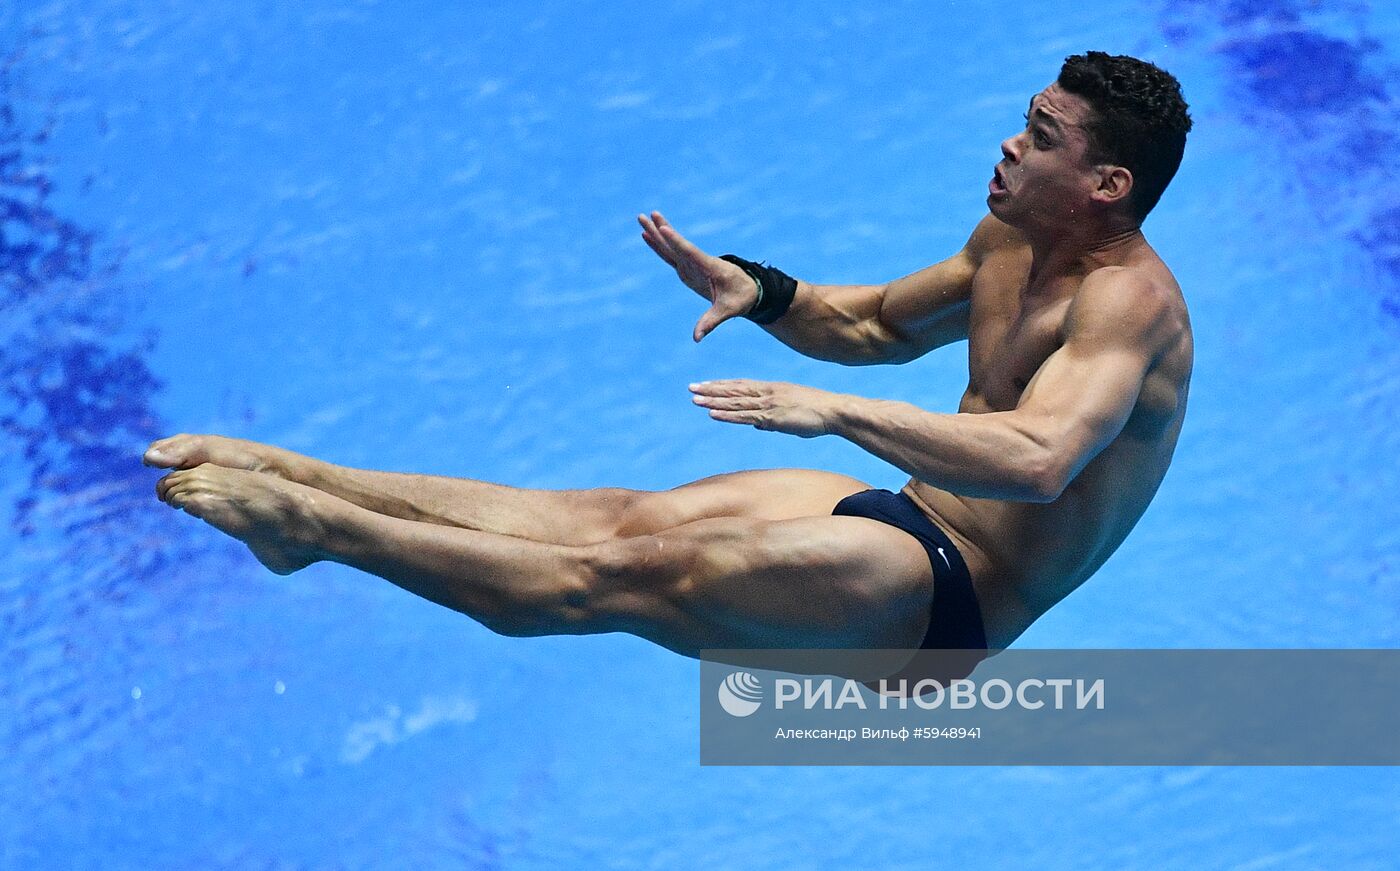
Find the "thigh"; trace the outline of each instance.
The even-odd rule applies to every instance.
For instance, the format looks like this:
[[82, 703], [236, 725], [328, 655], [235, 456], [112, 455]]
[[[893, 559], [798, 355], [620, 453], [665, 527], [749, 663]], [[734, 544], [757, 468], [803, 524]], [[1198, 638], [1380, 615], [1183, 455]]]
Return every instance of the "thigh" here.
[[806, 517], [828, 516], [839, 501], [847, 496], [870, 488], [869, 484], [848, 476], [824, 471], [800, 469], [770, 469], [741, 471], [712, 476], [668, 490], [642, 493], [629, 502], [620, 520], [616, 533], [620, 538], [652, 534], [703, 519], [730, 518], [777, 521]]
[[686, 655], [696, 656], [705, 648], [844, 648], [907, 649], [919, 647], [928, 624], [934, 579], [927, 553], [915, 538], [891, 526], [867, 518], [822, 516], [768, 522], [722, 518], [696, 521], [652, 535], [614, 540], [604, 545], [614, 570], [600, 580], [594, 601], [601, 631], [628, 631]]

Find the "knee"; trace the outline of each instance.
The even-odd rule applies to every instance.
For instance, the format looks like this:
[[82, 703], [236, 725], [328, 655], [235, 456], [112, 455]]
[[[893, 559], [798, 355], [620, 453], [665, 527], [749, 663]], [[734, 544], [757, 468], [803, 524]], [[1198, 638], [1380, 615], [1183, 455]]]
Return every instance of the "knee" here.
[[620, 488], [595, 488], [590, 490], [566, 491], [574, 501], [569, 504], [570, 517], [585, 530], [573, 543], [581, 545], [603, 542], [616, 537], [640, 534], [651, 530], [647, 520], [652, 502], [648, 498], [654, 493]]
[[656, 535], [645, 534], [622, 538], [616, 538], [583, 549], [583, 565], [578, 600], [589, 621], [601, 631], [627, 630], [685, 604], [692, 593], [704, 564], [703, 554], [686, 542]]
[[616, 537], [583, 549], [582, 559], [583, 567], [582, 576], [588, 599], [595, 601], [630, 591], [651, 590], [663, 585], [665, 581], [676, 574], [677, 543], [652, 534], [640, 534], [626, 537]]
[[688, 527], [683, 533], [665, 529], [658, 532], [610, 539], [588, 549], [587, 577], [590, 597], [596, 599], [611, 595], [645, 595], [669, 600], [681, 605], [699, 589], [716, 580], [742, 573], [751, 567], [754, 554], [760, 550], [768, 524], [764, 521], [707, 520], [703, 529]]
[[[564, 634], [585, 634], [589, 632], [593, 613], [591, 591], [594, 587], [585, 561], [571, 555], [529, 581], [516, 582], [470, 612], [483, 626], [500, 635], [512, 637], [534, 637]], [[583, 551], [587, 548], [569, 548], [574, 551]]]
[[618, 538], [630, 538], [654, 535], [709, 515], [706, 505], [683, 495], [679, 491], [686, 488], [678, 488], [664, 491], [630, 491], [627, 499], [623, 502], [614, 527], [614, 536]]

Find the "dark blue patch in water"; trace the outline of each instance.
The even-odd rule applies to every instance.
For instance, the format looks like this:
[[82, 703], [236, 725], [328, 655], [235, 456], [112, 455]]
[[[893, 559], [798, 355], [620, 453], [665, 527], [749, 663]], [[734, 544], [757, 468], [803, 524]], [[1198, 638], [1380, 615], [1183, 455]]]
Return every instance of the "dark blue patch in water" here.
[[[51, 514], [55, 530], [66, 534], [89, 525], [114, 521], [125, 512], [140, 510], [130, 497], [142, 471], [136, 450], [161, 430], [151, 402], [161, 385], [144, 360], [153, 339], [125, 336], [119, 318], [122, 293], [115, 264], [93, 268], [94, 234], [53, 211], [48, 202], [54, 184], [31, 151], [47, 137], [22, 130], [10, 96], [9, 69], [0, 71], [0, 319], [7, 345], [0, 363], [0, 428], [28, 468], [30, 484], [14, 504], [13, 522], [20, 534], [33, 534], [39, 513]], [[61, 497], [61, 505], [46, 511], [43, 504], [51, 497]]]
[[1259, 37], [1237, 40], [1226, 45], [1224, 51], [1233, 63], [1236, 73], [1262, 106], [1284, 112], [1344, 112], [1368, 100], [1384, 100], [1385, 92], [1382, 82], [1365, 70], [1366, 48], [1342, 40], [1302, 30], [1270, 33]]
[[1385, 287], [1381, 304], [1383, 311], [1400, 320], [1400, 206], [1395, 206], [1374, 216], [1370, 224], [1356, 235], [1357, 240], [1369, 253], [1390, 280], [1389, 286]]
[[[1300, 19], [1300, 3], [1295, 0], [1229, 0], [1231, 2], [1217, 3], [1221, 20], [1226, 26], [1236, 26], [1261, 22], [1266, 22], [1277, 25], [1296, 24]], [[1195, 3], [1199, 7], [1210, 3]]]
[[1162, 30], [1170, 36], [1197, 32], [1203, 24], [1214, 21], [1227, 28], [1261, 25], [1279, 27], [1295, 25], [1301, 20], [1302, 4], [1296, 0], [1167, 0], [1163, 5], [1164, 12]]
[[115, 742], [139, 741], [141, 710], [119, 691], [138, 658], [192, 621], [166, 620], [200, 591], [201, 571], [225, 567], [223, 550], [200, 544], [153, 495], [154, 474], [139, 463], [142, 448], [165, 430], [153, 406], [161, 386], [147, 362], [154, 337], [132, 333], [122, 322], [134, 303], [132, 290], [121, 279], [115, 258], [100, 256], [95, 233], [57, 212], [50, 203], [55, 186], [44, 161], [45, 125], [26, 124], [27, 106], [15, 102], [15, 56], [0, 62], [0, 465], [0, 498], [11, 502], [0, 611], [0, 690], [8, 714], [0, 717], [0, 783], [31, 789], [19, 799], [42, 807], [58, 784], [83, 783], [92, 760]]
[[1361, 167], [1367, 164], [1385, 160], [1392, 147], [1395, 135], [1394, 131], [1386, 130], [1376, 126], [1362, 126], [1348, 130], [1338, 147], [1340, 155], [1348, 166]]
[[[1168, 0], [1161, 28], [1170, 40], [1211, 39], [1244, 98], [1241, 115], [1271, 134], [1287, 130], [1283, 146], [1299, 171], [1312, 182], [1302, 188], [1330, 201], [1319, 204], [1321, 213], [1333, 212], [1340, 201], [1361, 215], [1360, 228], [1350, 236], [1367, 251], [1381, 273], [1380, 308], [1386, 315], [1400, 319], [1400, 211], [1386, 167], [1400, 121], [1400, 107], [1387, 89], [1395, 74], [1375, 71], [1379, 45], [1366, 37], [1345, 38], [1309, 25], [1309, 16], [1318, 6], [1297, 0], [1235, 0], [1223, 4], [1207, 0]], [[1370, 10], [1362, 3], [1351, 3], [1337, 11], [1349, 12], [1362, 25]]]

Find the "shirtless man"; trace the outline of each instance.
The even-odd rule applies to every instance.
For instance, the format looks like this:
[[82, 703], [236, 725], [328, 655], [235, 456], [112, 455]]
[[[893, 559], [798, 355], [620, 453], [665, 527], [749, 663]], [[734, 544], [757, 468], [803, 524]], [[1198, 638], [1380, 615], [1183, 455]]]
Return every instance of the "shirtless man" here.
[[156, 485], [159, 498], [244, 541], [266, 566], [284, 575], [321, 559], [353, 565], [511, 636], [629, 632], [691, 657], [708, 648], [1003, 648], [1106, 561], [1142, 515], [1168, 468], [1183, 420], [1192, 361], [1192, 335], [1180, 288], [1139, 227], [1178, 168], [1191, 121], [1175, 78], [1142, 60], [1093, 52], [1067, 59], [1057, 80], [1032, 98], [1025, 128], [1003, 142], [983, 217], [960, 252], [926, 269], [884, 285], [822, 287], [746, 261], [711, 258], [655, 213], [639, 218], [646, 243], [711, 305], [693, 331], [696, 341], [731, 317], [749, 315], [780, 341], [809, 356], [849, 365], [907, 362], [944, 345], [968, 339], [969, 382], [956, 415], [785, 383], [727, 379], [691, 385], [694, 401], [716, 420], [801, 436], [840, 435], [913, 476], [898, 495], [839, 474], [794, 469], [739, 471], [656, 492], [623, 490], [533, 491], [471, 480], [349, 469], [267, 445], [216, 436], [179, 435], [152, 443], [144, 462], [173, 470]]

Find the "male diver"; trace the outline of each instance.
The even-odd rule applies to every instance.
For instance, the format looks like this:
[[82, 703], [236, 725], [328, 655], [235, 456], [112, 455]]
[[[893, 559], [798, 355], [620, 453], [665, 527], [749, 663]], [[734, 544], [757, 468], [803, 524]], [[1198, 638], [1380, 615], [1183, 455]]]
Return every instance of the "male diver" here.
[[243, 541], [270, 570], [285, 575], [322, 559], [352, 565], [512, 636], [628, 632], [690, 657], [707, 648], [1002, 649], [1097, 570], [1124, 539], [1150, 503], [1169, 465], [1184, 418], [1193, 351], [1188, 314], [1179, 286], [1140, 228], [1180, 165], [1191, 121], [1176, 78], [1141, 59], [1091, 52], [1066, 58], [1056, 81], [1031, 98], [1024, 129], [1002, 142], [983, 217], [962, 249], [948, 259], [884, 285], [817, 286], [732, 254], [717, 259], [696, 248], [657, 212], [639, 218], [645, 243], [711, 305], [694, 328], [696, 342], [729, 318], [744, 315], [802, 354], [847, 365], [908, 362], [947, 344], [968, 340], [969, 381], [956, 414], [931, 413], [908, 403], [840, 394], [793, 384], [737, 379], [692, 384], [693, 400], [716, 420], [805, 437], [839, 435], [913, 476], [894, 494], [838, 473], [793, 469], [738, 471], [658, 492], [615, 489], [532, 491], [473, 480], [350, 469], [272, 446], [213, 435], [178, 435], [152, 443], [143, 461], [172, 470], [156, 486], [160, 499]]

